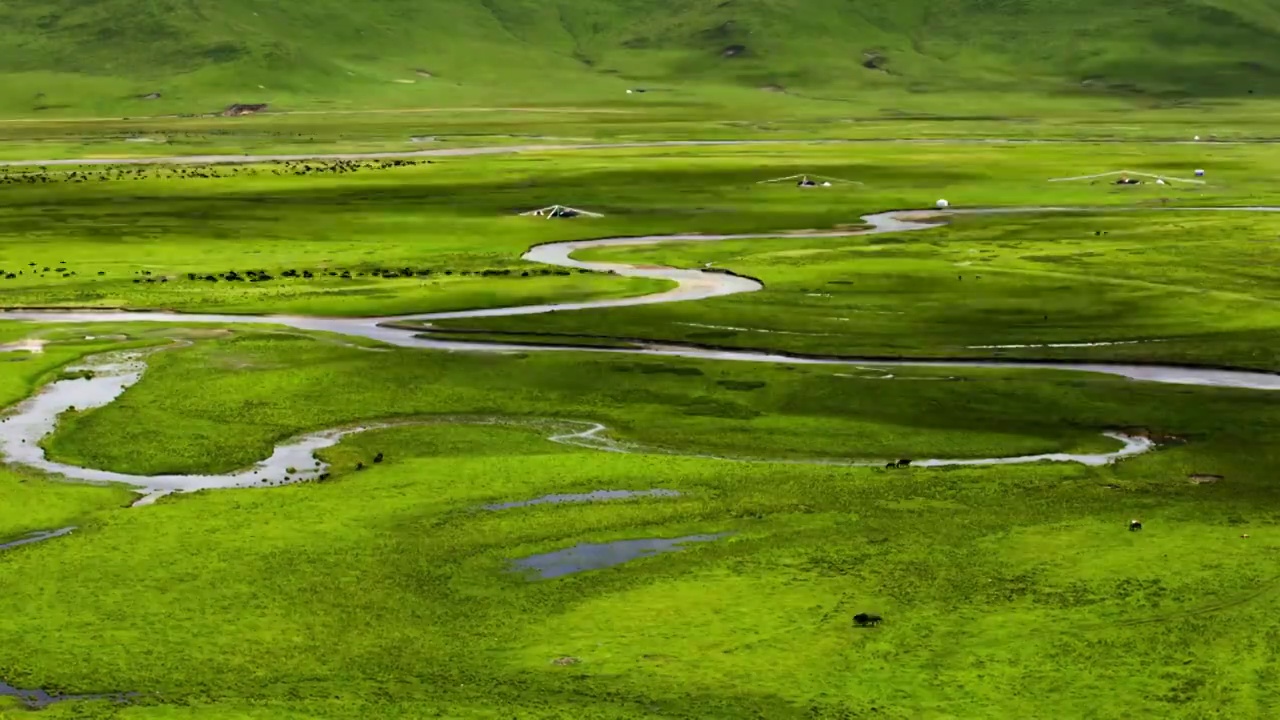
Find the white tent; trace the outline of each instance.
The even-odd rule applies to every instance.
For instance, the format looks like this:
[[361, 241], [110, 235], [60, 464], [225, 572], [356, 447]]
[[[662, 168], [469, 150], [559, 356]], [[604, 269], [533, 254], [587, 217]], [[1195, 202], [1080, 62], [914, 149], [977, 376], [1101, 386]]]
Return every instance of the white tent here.
[[1126, 170], [1119, 170], [1090, 175], [1049, 179], [1049, 182], [1065, 182], [1091, 180], [1117, 176], [1126, 177], [1143, 177], [1162, 180], [1168, 183], [1179, 182], [1193, 184], [1206, 184], [1201, 180], [1179, 178], [1162, 175]]
[[521, 216], [552, 218], [569, 218], [581, 216], [598, 218], [604, 216], [601, 214], [583, 210], [557, 204], [547, 207], [520, 213]]
[[798, 174], [789, 176], [760, 181], [756, 184], [767, 184], [793, 182], [800, 187], [830, 187], [837, 184], [864, 185], [862, 182], [814, 174]]

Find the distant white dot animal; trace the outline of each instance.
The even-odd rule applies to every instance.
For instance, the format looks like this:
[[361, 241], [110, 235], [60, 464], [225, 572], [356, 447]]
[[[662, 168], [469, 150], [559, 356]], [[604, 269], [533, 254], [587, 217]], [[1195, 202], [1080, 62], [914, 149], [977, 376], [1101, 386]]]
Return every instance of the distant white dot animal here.
[[939, 199], [936, 203], [936, 208], [943, 209], [948, 208], [950, 204], [947, 200], [943, 199]]
[[1199, 135], [1196, 135], [1194, 138], [1195, 141], [1200, 141], [1200, 139], [1201, 139]]

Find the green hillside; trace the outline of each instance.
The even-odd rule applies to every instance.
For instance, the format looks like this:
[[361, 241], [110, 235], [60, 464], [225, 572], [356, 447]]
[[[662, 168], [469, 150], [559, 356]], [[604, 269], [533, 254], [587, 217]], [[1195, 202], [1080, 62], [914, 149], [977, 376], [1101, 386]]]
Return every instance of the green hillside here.
[[751, 96], [765, 91], [831, 99], [856, 99], [858, 91], [979, 91], [1079, 95], [1242, 97], [1280, 91], [1280, 0], [788, 0], [274, 0], [2, 0], [0, 9], [0, 99], [7, 115], [108, 113], [207, 112], [237, 101], [293, 109], [623, 101], [628, 86], [663, 91], [707, 97], [729, 89]]

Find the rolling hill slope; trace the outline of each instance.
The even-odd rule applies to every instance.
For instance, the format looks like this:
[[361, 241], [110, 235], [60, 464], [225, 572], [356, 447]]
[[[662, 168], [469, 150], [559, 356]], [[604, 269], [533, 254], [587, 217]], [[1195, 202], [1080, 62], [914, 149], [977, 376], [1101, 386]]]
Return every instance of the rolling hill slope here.
[[292, 108], [591, 102], [618, 98], [626, 87], [768, 89], [846, 98], [865, 90], [1018, 92], [1225, 97], [1280, 91], [1280, 0], [678, 0], [47, 0], [0, 0], [0, 99], [7, 115], [101, 112], [207, 112], [233, 102], [265, 102]]

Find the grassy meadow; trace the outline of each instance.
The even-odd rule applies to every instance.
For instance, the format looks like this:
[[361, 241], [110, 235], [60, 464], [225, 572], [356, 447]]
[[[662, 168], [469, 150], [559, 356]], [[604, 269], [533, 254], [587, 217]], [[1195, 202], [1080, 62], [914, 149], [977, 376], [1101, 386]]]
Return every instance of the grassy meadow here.
[[[352, 436], [322, 453], [333, 473], [321, 483], [176, 495], [135, 509], [125, 488], [72, 485], [9, 466], [0, 471], [0, 542], [36, 530], [78, 525], [76, 534], [0, 552], [0, 681], [62, 693], [138, 693], [127, 702], [67, 701], [36, 711], [0, 697], [0, 718], [145, 720], [275, 718], [974, 718], [1266, 717], [1276, 714], [1277, 484], [1280, 409], [1269, 392], [1155, 384], [1063, 371], [833, 366], [717, 362], [572, 352], [429, 352], [262, 326], [5, 323], [1, 326], [0, 399], [11, 406], [87, 353], [186, 340], [150, 357], [145, 377], [106, 408], [65, 414], [44, 447], [57, 460], [129, 473], [213, 473], [246, 467], [298, 434], [380, 420], [414, 423]], [[561, 240], [671, 233], [776, 233], [776, 238], [604, 249], [582, 257], [731, 270], [763, 280], [763, 291], [703, 302], [433, 323], [442, 335], [612, 345], [645, 340], [847, 356], [1090, 358], [1278, 369], [1275, 260], [1280, 216], [1163, 209], [1272, 204], [1280, 150], [1267, 145], [1076, 142], [1036, 144], [867, 142], [545, 152], [378, 163], [169, 168], [13, 167], [0, 171], [0, 306], [161, 308], [205, 312], [368, 316], [648, 294], [666, 285], [597, 273], [556, 274], [519, 258], [529, 246]], [[720, 534], [717, 540], [547, 581], [512, 570], [515, 560], [589, 543]], [[785, 231], [857, 227], [864, 213], [929, 206], [945, 197], [957, 208], [1056, 206], [1094, 211], [956, 217], [948, 226], [918, 233], [810, 240]], [[1159, 449], [1105, 468], [1053, 463], [948, 469], [852, 467], [839, 462], [1114, 451], [1110, 430], [1156, 437]], [[1207, 185], [1048, 183], [1053, 178], [1127, 169], [1186, 177], [1205, 167]], [[681, 495], [489, 510], [483, 506], [565, 492], [675, 490]], [[549, 442], [567, 421], [600, 423], [630, 454]], [[601, 218], [551, 222], [516, 215], [555, 202], [604, 213]], [[806, 172], [864, 183], [811, 190], [759, 181]], [[261, 138], [261, 148], [348, 148], [334, 127], [310, 140]], [[664, 126], [619, 124], [592, 137], [660, 137]], [[40, 157], [35, 136], [13, 136], [4, 157]], [[49, 140], [50, 158], [78, 152], [70, 136]], [[857, 612], [883, 614], [878, 628], [853, 627]], [[243, 127], [304, 122], [263, 116]], [[816, 138], [819, 126], [796, 123], [796, 137]], [[351, 145], [386, 147], [392, 132]], [[1009, 136], [1045, 131], [1009, 123]]]
[[836, 239], [790, 239], [695, 243], [595, 250], [579, 253], [580, 259], [696, 267], [712, 265], [762, 280], [764, 291], [698, 302], [518, 318], [441, 321], [439, 328], [478, 330], [499, 341], [507, 331], [545, 342], [613, 337], [737, 348], [765, 348], [799, 354], [862, 357], [991, 357], [1129, 360], [1279, 369], [1280, 307], [1277, 303], [1280, 215], [1239, 213], [1147, 212], [1097, 213], [1083, 218], [1072, 212], [957, 218], [947, 227], [923, 232]]
[[[42, 445], [52, 459], [131, 474], [216, 473], [248, 467], [301, 433], [390, 421], [321, 451], [331, 474], [308, 484], [170, 495], [138, 508], [128, 487], [74, 484], [12, 464], [0, 465], [0, 543], [73, 525], [75, 533], [0, 551], [0, 720], [677, 720], [1268, 718], [1280, 716], [1279, 408], [1271, 392], [1149, 383], [1064, 371], [717, 362], [576, 351], [437, 352], [256, 324], [39, 324], [0, 319], [0, 406], [13, 407], [90, 354], [158, 345], [141, 380], [104, 408], [64, 413]], [[558, 241], [681, 233], [756, 233], [763, 239], [618, 247], [582, 253], [587, 259], [727, 270], [760, 279], [762, 291], [698, 302], [439, 322], [413, 329], [440, 337], [617, 348], [659, 342], [844, 357], [1066, 359], [1280, 369], [1280, 214], [1215, 212], [1193, 208], [1279, 205], [1280, 14], [1265, 0], [559, 0], [312, 0], [308, 1], [10, 0], [0, 10], [0, 308], [88, 308], [369, 317], [628, 297], [660, 292], [670, 283], [546, 267], [520, 259], [531, 246]], [[913, 233], [803, 240], [789, 231], [859, 229], [865, 213], [933, 207], [940, 198], [957, 208], [1051, 208], [1033, 213], [955, 217], [944, 227]], [[1049, 463], [940, 469], [884, 467], [885, 460], [1114, 452], [1110, 431], [1154, 438], [1156, 450], [1107, 466]], [[602, 566], [543, 580], [515, 563], [562, 550]], [[1049, 180], [1125, 170], [1188, 178], [1202, 167], [1205, 184]], [[380, 160], [271, 162], [254, 155], [417, 153]], [[9, 687], [67, 695], [127, 695], [26, 707]], [[692, 537], [676, 551], [626, 558], [620, 543]], [[546, 495], [664, 490], [609, 502], [545, 503]], [[557, 203], [604, 215], [554, 222], [518, 214]], [[766, 180], [806, 173], [851, 181], [811, 191]], [[738, 146], [570, 148], [674, 140], [746, 141]], [[603, 424], [596, 448], [553, 441], [552, 437]], [[248, 117], [222, 116], [231, 104], [266, 104]], [[856, 627], [856, 613], [883, 615], [878, 627]]]
[[[1098, 144], [977, 147], [860, 143], [844, 145], [786, 145], [641, 149], [424, 160], [402, 165], [370, 160], [336, 172], [334, 164], [304, 163], [208, 168], [10, 168], [0, 173], [6, 203], [0, 229], [9, 240], [0, 251], [0, 301], [7, 306], [133, 307], [241, 313], [296, 313], [361, 316], [449, 310], [641, 294], [660, 288], [659, 283], [599, 275], [566, 274], [518, 259], [529, 245], [566, 239], [682, 232], [751, 232], [856, 226], [860, 214], [892, 208], [926, 207], [942, 196], [959, 206], [1248, 204], [1264, 202], [1273, 185], [1262, 171], [1275, 153], [1267, 146], [1113, 146]], [[958, 232], [987, 246], [1034, 223], [1027, 217], [969, 219], [925, 236], [805, 242], [787, 262], [787, 283], [800, 289], [822, 289], [842, 265], [828, 261], [837, 248], [888, 248], [923, 253]], [[649, 259], [721, 261], [775, 283], [779, 244], [751, 243], [757, 261], [740, 259], [742, 245], [652, 248], [641, 251]], [[1201, 165], [1212, 168], [1209, 185], [1119, 188], [1100, 183], [1047, 183], [1049, 178], [1127, 168], [1187, 177]], [[865, 183], [808, 193], [759, 181], [807, 171]], [[1090, 217], [1073, 226], [1070, 217], [1036, 231], [1043, 242], [1057, 242], [1063, 232], [1083, 243], [1105, 224], [1127, 221]], [[517, 216], [519, 212], [559, 202], [604, 213], [604, 218], [559, 223]], [[1157, 225], [1134, 220], [1125, 237], [1145, 248], [1152, 243], [1132, 234], [1191, 236], [1193, 218], [1178, 214]], [[1256, 225], [1265, 233], [1266, 218], [1235, 216], [1203, 221], [1224, 243], [1194, 242], [1228, 254], [1239, 227]], [[948, 270], [967, 250], [953, 249], [948, 257], [925, 258], [901, 270], [903, 286]], [[890, 249], [868, 264], [869, 249], [850, 259], [870, 275], [895, 263]], [[530, 330], [540, 323], [589, 325], [602, 314], [530, 319]], [[645, 313], [703, 312], [671, 307], [639, 311], [624, 326], [650, 330]], [[1100, 249], [1081, 245], [1081, 252], [1110, 254], [1133, 250], [1114, 238]], [[269, 282], [224, 281], [231, 272], [264, 271]], [[705, 305], [716, 310], [759, 299], [752, 296]], [[809, 249], [822, 251], [808, 267], [800, 258]], [[979, 257], [986, 265], [1005, 262], [988, 254]], [[1250, 253], [1264, 253], [1263, 245], [1250, 243]], [[486, 327], [507, 330], [501, 319]]]
[[[1275, 531], [1272, 442], [1280, 415], [1265, 393], [1159, 386], [1073, 373], [966, 371], [953, 382], [911, 382], [934, 373], [838, 378], [838, 369], [547, 356], [363, 352], [324, 341], [242, 331], [157, 355], [145, 379], [108, 408], [68, 420], [50, 446], [55, 457], [129, 471], [213, 471], [242, 464], [290, 433], [377, 417], [420, 417], [438, 422], [358, 435], [326, 453], [336, 469], [326, 482], [266, 490], [221, 491], [171, 498], [153, 507], [91, 514], [76, 535], [8, 552], [0, 560], [0, 667], [11, 684], [79, 692], [141, 691], [128, 707], [104, 702], [55, 705], [35, 717], [559, 717], [842, 717], [873, 712], [886, 717], [1024, 716], [1119, 717], [1138, 708], [1168, 717], [1265, 715], [1273, 698], [1245, 691], [1272, 670]], [[1053, 464], [944, 470], [887, 470], [738, 462], [652, 454], [622, 455], [548, 443], [539, 427], [458, 423], [456, 419], [531, 414], [608, 423], [623, 438], [686, 452], [871, 456], [911, 448], [917, 455], [1069, 448], [1110, 427], [1142, 428], [1170, 443], [1154, 453], [1103, 469]], [[554, 580], [531, 580], [511, 570], [512, 560], [581, 543], [727, 532], [719, 541]], [[653, 488], [680, 491], [680, 497], [486, 511], [481, 505], [560, 492]], [[862, 610], [885, 615], [879, 629], [854, 629], [849, 618]], [[1208, 486], [1187, 479], [1206, 472], [1226, 478]], [[1142, 534], [1126, 531], [1132, 516], [1147, 523]]]

